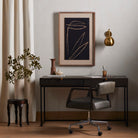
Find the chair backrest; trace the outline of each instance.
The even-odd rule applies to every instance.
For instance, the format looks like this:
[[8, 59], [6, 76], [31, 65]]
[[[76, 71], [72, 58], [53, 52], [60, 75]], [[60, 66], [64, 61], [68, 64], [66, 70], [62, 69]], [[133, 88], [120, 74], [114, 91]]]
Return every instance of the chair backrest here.
[[105, 82], [102, 82], [98, 84], [98, 94], [100, 95], [107, 94], [114, 93], [115, 87], [115, 82], [113, 81], [109, 81]]

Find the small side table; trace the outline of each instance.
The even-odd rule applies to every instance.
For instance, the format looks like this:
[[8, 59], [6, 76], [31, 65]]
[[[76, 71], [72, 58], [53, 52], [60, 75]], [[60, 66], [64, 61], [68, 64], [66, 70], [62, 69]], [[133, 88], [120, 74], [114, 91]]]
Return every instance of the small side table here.
[[20, 128], [22, 125], [22, 109], [24, 104], [26, 104], [26, 121], [29, 126], [28, 113], [29, 105], [28, 104], [28, 100], [26, 99], [8, 99], [7, 107], [8, 117], [8, 127], [10, 124], [10, 104], [14, 104], [15, 110], [15, 124], [19, 123], [18, 122], [18, 117], [17, 116], [18, 112], [17, 108], [19, 107], [19, 111], [20, 123]]

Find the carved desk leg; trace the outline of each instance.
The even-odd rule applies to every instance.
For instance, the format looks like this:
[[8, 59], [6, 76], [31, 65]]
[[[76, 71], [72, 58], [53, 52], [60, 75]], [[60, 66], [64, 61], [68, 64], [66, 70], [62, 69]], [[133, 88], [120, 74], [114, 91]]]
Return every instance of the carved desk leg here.
[[18, 122], [18, 115], [17, 104], [14, 104], [15, 108], [15, 124], [19, 123]]
[[20, 122], [20, 127], [22, 127], [22, 112], [23, 104], [19, 105], [19, 110]]

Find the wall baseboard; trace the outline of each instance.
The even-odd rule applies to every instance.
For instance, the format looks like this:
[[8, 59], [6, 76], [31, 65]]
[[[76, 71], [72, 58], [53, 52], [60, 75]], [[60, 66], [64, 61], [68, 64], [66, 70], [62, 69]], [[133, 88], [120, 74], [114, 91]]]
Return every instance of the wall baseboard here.
[[[45, 113], [46, 117], [46, 120], [82, 120], [87, 119], [87, 111], [49, 111]], [[93, 111], [92, 113], [92, 117], [93, 119], [102, 120], [123, 120], [124, 116], [124, 115], [123, 111]], [[134, 120], [132, 121], [136, 120], [134, 121], [138, 120], [138, 111], [129, 111], [128, 116], [129, 120]], [[37, 112], [37, 121], [40, 121], [40, 112]]]

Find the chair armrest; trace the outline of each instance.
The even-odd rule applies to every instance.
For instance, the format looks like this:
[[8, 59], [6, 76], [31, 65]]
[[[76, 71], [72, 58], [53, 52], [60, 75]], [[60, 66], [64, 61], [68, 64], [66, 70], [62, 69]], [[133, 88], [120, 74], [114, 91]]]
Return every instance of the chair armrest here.
[[90, 95], [92, 99], [92, 92], [98, 90], [94, 88], [71, 88], [67, 99], [66, 105], [69, 103], [72, 95], [73, 91], [78, 90], [84, 91], [82, 90], [87, 91], [85, 90], [90, 91], [91, 95]]
[[69, 92], [68, 99], [67, 97], [66, 107], [69, 102], [71, 98], [72, 93], [74, 89], [72, 87]]

